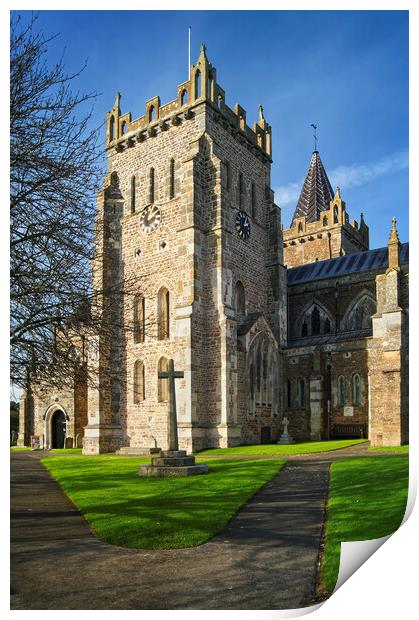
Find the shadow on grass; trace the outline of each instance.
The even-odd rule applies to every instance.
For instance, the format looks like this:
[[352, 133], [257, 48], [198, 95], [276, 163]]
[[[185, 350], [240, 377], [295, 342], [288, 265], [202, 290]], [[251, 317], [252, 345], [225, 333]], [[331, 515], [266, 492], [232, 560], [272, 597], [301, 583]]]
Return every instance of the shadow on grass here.
[[254, 493], [274, 476], [284, 464], [283, 460], [255, 461], [243, 461], [219, 460], [209, 463], [209, 474], [183, 478], [139, 478], [138, 467], [149, 459], [137, 459], [97, 457], [91, 460], [87, 457], [69, 459], [56, 457], [42, 461], [59, 483], [64, 491], [81, 511], [98, 536], [111, 543], [124, 546], [150, 548], [162, 548], [185, 547], [201, 544], [223, 528], [227, 522]]

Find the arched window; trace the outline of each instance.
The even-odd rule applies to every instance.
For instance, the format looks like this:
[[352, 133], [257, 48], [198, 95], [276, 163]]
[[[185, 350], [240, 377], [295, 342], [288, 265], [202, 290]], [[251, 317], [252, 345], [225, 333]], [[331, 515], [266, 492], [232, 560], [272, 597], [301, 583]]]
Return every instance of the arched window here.
[[149, 203], [153, 203], [155, 199], [155, 171], [154, 167], [150, 167], [149, 180]]
[[352, 387], [353, 405], [357, 406], [361, 405], [361, 380], [359, 374], [355, 374], [353, 377], [352, 383]]
[[131, 213], [135, 213], [136, 201], [136, 182], [135, 175], [132, 175], [131, 180]]
[[200, 97], [201, 95], [201, 74], [199, 70], [197, 70], [195, 74], [195, 97], [196, 99]]
[[346, 401], [345, 396], [345, 380], [343, 376], [338, 377], [338, 406], [344, 406]]
[[334, 223], [338, 223], [338, 208], [335, 204], [333, 211], [333, 217]]
[[171, 200], [174, 197], [175, 193], [175, 161], [173, 158], [170, 160], [169, 179], [169, 196]]
[[121, 127], [121, 135], [124, 135], [126, 132], [126, 121], [123, 121]]
[[221, 108], [221, 107], [224, 102], [222, 95], [218, 95], [218, 107]]
[[301, 221], [298, 226], [298, 232], [303, 232], [303, 225]]
[[320, 334], [320, 313], [318, 308], [314, 307], [311, 314], [311, 333], [312, 335], [316, 335]]
[[158, 339], [161, 340], [168, 339], [170, 336], [170, 293], [166, 288], [162, 288], [159, 293], [158, 298]]
[[246, 313], [245, 290], [241, 281], [237, 281], [235, 289], [235, 309], [237, 314], [243, 315]]
[[372, 329], [372, 315], [374, 315], [376, 311], [376, 302], [370, 294], [365, 293], [358, 297], [350, 306], [346, 313], [342, 322], [344, 329], [348, 331], [368, 329]]
[[151, 105], [149, 109], [149, 122], [151, 122], [155, 117], [155, 109], [153, 105]]
[[298, 393], [299, 399], [299, 404], [300, 408], [304, 408], [306, 403], [305, 384], [305, 383], [304, 379], [299, 379], [298, 386], [299, 390], [298, 388], [299, 395]]
[[[167, 402], [168, 398], [168, 378], [158, 378], [158, 402]], [[168, 370], [168, 361], [166, 357], [161, 357], [158, 363], [158, 372], [163, 372]]]
[[323, 226], [327, 226], [328, 224], [328, 220], [327, 216], [324, 216], [323, 219]]
[[306, 337], [308, 334], [308, 327], [306, 322], [304, 321], [303, 320], [301, 331], [301, 335], [302, 337]]
[[181, 106], [185, 105], [187, 102], [187, 93], [186, 89], [183, 89], [181, 95]]
[[109, 133], [110, 141], [114, 140], [114, 136], [115, 124], [114, 116], [112, 115], [110, 119], [109, 128]]
[[144, 342], [145, 338], [145, 300], [142, 296], [137, 295], [134, 300], [134, 343], [140, 343]]
[[324, 324], [324, 333], [326, 334], [330, 333], [331, 329], [331, 324], [329, 318], [326, 318]]
[[144, 365], [142, 361], [137, 360], [134, 365], [134, 369], [133, 384], [134, 387], [133, 392], [133, 396], [134, 404], [138, 404], [145, 399], [145, 369]]
[[291, 381], [289, 378], [286, 383], [286, 406], [287, 408], [291, 408], [292, 402], [292, 386]]
[[252, 183], [251, 188], [251, 212], [252, 218], [255, 218], [256, 212], [256, 192], [255, 183]]

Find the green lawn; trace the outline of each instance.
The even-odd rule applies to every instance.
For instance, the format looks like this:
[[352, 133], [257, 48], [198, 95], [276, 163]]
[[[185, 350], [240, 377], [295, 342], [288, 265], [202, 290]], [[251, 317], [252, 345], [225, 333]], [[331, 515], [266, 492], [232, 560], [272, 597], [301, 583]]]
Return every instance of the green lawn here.
[[379, 452], [392, 453], [396, 453], [405, 454], [409, 452], [409, 445], [403, 445], [401, 446], [392, 446], [369, 447], [368, 450], [370, 452], [374, 452], [381, 453]]
[[82, 455], [82, 448], [70, 448], [66, 449], [53, 449], [49, 451], [49, 454], [58, 455], [74, 454], [74, 455], [78, 454]]
[[182, 548], [202, 544], [223, 528], [227, 522], [252, 495], [281, 469], [286, 461], [281, 459], [258, 460], [209, 460], [209, 474], [182, 478], [140, 478], [137, 473], [139, 466], [150, 461], [146, 458], [110, 456], [91, 457], [65, 457], [43, 458], [42, 462], [60, 484], [64, 491], [81, 511], [91, 526], [102, 539], [121, 546], [141, 548]]
[[222, 449], [218, 448], [203, 451], [199, 452], [199, 456], [227, 456], [231, 455], [250, 456], [260, 455], [262, 456], [287, 455], [313, 453], [335, 450], [362, 443], [369, 441], [365, 439], [353, 439], [351, 440], [338, 440], [314, 442], [308, 442], [285, 445], [272, 444], [258, 445], [248, 445]]
[[13, 446], [9, 449], [11, 449], [11, 451], [26, 451], [32, 449], [29, 447], [21, 447]]
[[321, 587], [329, 595], [335, 586], [338, 575], [340, 555], [340, 542], [366, 540], [387, 536], [398, 528], [403, 518], [407, 501], [408, 483], [408, 458], [405, 456], [369, 457], [338, 461], [332, 464], [328, 516], [326, 528], [326, 544], [321, 566]]

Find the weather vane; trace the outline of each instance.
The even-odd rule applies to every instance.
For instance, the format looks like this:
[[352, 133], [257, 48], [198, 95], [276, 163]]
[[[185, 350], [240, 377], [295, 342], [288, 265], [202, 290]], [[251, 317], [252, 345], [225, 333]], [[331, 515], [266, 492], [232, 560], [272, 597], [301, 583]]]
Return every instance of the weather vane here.
[[315, 146], [314, 150], [317, 151], [317, 125], [316, 125], [312, 123], [310, 126], [314, 129], [314, 146]]

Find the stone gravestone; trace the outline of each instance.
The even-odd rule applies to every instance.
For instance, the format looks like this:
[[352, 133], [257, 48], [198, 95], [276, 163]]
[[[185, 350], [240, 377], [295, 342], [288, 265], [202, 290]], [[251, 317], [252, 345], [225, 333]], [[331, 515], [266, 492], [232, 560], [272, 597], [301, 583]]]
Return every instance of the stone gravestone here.
[[281, 444], [290, 444], [294, 443], [294, 441], [290, 436], [288, 433], [288, 426], [289, 422], [287, 417], [285, 416], [283, 419], [284, 429], [282, 434], [278, 442], [276, 443]]
[[158, 455], [154, 448], [151, 460], [151, 465], [144, 465], [139, 468], [139, 476], [154, 477], [166, 477], [187, 476], [208, 473], [208, 466], [204, 464], [195, 464], [195, 457], [187, 454], [185, 450], [178, 450], [178, 436], [175, 387], [175, 379], [184, 377], [183, 371], [175, 371], [173, 358], [168, 360], [168, 370], [159, 372], [158, 376], [160, 379], [167, 378], [169, 382], [168, 417], [167, 432], [167, 438], [168, 450], [164, 451], [159, 451]]

